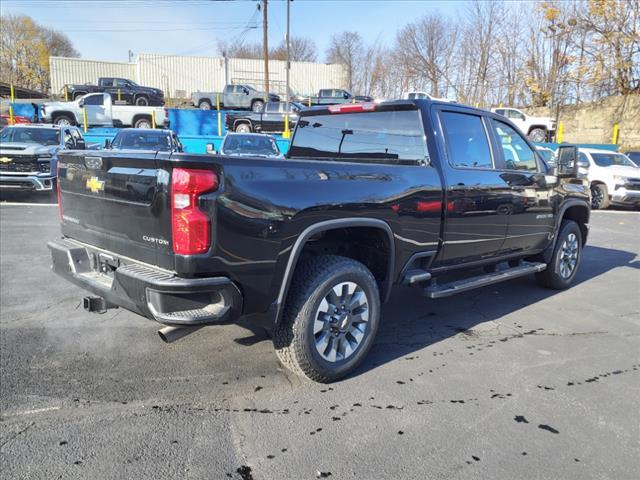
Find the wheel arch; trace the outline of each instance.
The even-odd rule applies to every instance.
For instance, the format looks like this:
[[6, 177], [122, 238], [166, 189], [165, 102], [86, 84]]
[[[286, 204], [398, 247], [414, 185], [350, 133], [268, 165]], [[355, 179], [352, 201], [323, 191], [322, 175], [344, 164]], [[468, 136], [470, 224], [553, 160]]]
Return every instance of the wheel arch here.
[[563, 220], [571, 220], [577, 223], [581, 231], [582, 243], [583, 248], [588, 238], [590, 213], [591, 211], [589, 204], [583, 200], [573, 199], [564, 203], [558, 213], [554, 231], [554, 238], [544, 251], [540, 254], [543, 260], [546, 264], [550, 261], [553, 254], [558, 236]]
[[393, 282], [395, 263], [395, 244], [392, 230], [386, 222], [378, 219], [354, 218], [344, 218], [319, 222], [308, 227], [299, 235], [292, 247], [281, 283], [277, 298], [272, 306], [275, 310], [274, 323], [279, 323], [292, 278], [303, 251], [312, 238], [319, 235], [340, 230], [352, 231], [358, 229], [373, 229], [380, 232], [381, 238], [384, 238], [388, 251], [384, 253], [387, 257], [384, 268], [384, 278], [372, 272], [381, 287], [381, 302], [386, 302], [390, 295]]
[[251, 121], [247, 119], [236, 119], [233, 124], [233, 131], [235, 131], [238, 125], [243, 124], [245, 124], [249, 126], [251, 132], [255, 131], [253, 125]]
[[152, 116], [148, 114], [144, 113], [138, 113], [133, 116], [131, 122], [131, 127], [135, 127], [136, 122], [143, 119], [147, 120], [152, 123]]
[[75, 115], [72, 111], [68, 111], [64, 110], [62, 111], [56, 111], [51, 114], [51, 123], [55, 123], [57, 119], [61, 116], [66, 116], [70, 117], [72, 121], [72, 125], [76, 125], [77, 123], [77, 119]]

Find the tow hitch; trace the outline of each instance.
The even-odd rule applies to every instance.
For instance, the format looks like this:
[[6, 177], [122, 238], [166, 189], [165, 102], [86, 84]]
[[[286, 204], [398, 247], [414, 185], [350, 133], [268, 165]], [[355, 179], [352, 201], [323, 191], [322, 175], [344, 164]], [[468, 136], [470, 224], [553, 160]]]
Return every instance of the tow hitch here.
[[117, 306], [109, 303], [106, 299], [102, 297], [92, 296], [85, 296], [83, 299], [83, 306], [85, 310], [89, 312], [103, 314], [109, 309], [114, 308], [118, 308]]

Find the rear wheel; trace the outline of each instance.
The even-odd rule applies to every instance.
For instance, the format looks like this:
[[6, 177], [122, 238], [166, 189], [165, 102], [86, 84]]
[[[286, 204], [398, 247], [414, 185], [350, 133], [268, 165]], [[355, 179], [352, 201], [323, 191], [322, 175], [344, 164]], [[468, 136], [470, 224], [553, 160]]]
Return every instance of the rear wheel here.
[[582, 238], [580, 228], [576, 222], [569, 220], [564, 220], [561, 225], [552, 257], [545, 270], [536, 274], [536, 278], [539, 284], [548, 288], [557, 289], [564, 289], [568, 288], [574, 279], [580, 264], [582, 249]]
[[593, 210], [601, 209], [605, 209], [609, 207], [609, 200], [608, 191], [606, 185], [602, 184], [593, 184], [591, 187], [591, 206]]
[[254, 100], [251, 106], [252, 111], [258, 113], [263, 111], [264, 107], [264, 102], [261, 100]]
[[134, 128], [138, 128], [147, 129], [152, 128], [152, 123], [150, 119], [146, 118], [140, 118], [134, 121]]
[[74, 118], [69, 114], [60, 114], [55, 117], [53, 123], [60, 126], [65, 126], [74, 125], [75, 123]]
[[145, 96], [137, 96], [135, 100], [135, 105], [138, 106], [147, 106], [149, 105], [149, 101], [147, 97]]
[[330, 382], [345, 376], [360, 364], [372, 346], [380, 318], [380, 299], [376, 280], [368, 269], [361, 263], [345, 257], [327, 255], [308, 258], [296, 268], [281, 321], [274, 331], [273, 340], [276, 352], [282, 364], [292, 371], [319, 382]]
[[235, 129], [235, 132], [242, 133], [249, 133], [251, 132], [251, 128], [249, 124], [245, 123], [241, 123], [237, 125]]
[[546, 139], [546, 130], [542, 128], [534, 128], [529, 132], [528, 137], [532, 142], [541, 143], [539, 142], [544, 142]]
[[211, 110], [212, 108], [212, 106], [209, 100], [201, 100], [198, 105], [198, 108], [202, 110]]

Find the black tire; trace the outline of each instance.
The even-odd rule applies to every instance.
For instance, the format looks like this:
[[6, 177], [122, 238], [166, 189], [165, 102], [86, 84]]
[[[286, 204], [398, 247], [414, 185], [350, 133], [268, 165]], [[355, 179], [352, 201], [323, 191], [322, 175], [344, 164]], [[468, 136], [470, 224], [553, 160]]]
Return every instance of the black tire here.
[[242, 133], [248, 133], [252, 132], [252, 129], [250, 124], [246, 123], [240, 123], [235, 126], [235, 132]]
[[62, 126], [70, 125], [74, 125], [76, 124], [75, 119], [71, 114], [66, 114], [62, 114], [56, 115], [53, 121], [54, 124]]
[[212, 109], [212, 105], [210, 101], [205, 99], [203, 100], [201, 100], [198, 105], [198, 108], [202, 110], [210, 110]]
[[[547, 266], [546, 270], [536, 274], [536, 279], [540, 285], [548, 288], [560, 290], [568, 288], [573, 281], [579, 268], [582, 254], [582, 236], [580, 228], [576, 222], [569, 220], [563, 220], [559, 232], [551, 259]], [[562, 265], [564, 258], [565, 248], [573, 238], [576, 242], [576, 250], [575, 265], [568, 276], [562, 273]]]
[[602, 184], [592, 184], [591, 187], [591, 207], [593, 210], [604, 209], [608, 208], [610, 203], [608, 192], [606, 185]]
[[81, 97], [82, 96], [86, 94], [86, 92], [74, 92], [72, 96], [72, 100], [74, 101]]
[[143, 128], [147, 129], [152, 128], [152, 120], [148, 118], [144, 117], [140, 118], [138, 118], [134, 123], [134, 128]]
[[134, 102], [136, 106], [148, 106], [149, 104], [149, 99], [145, 96], [141, 95], [136, 97]]
[[546, 130], [542, 128], [535, 128], [531, 129], [527, 137], [533, 142], [538, 143], [543, 142], [546, 140], [547, 134]]
[[263, 111], [264, 107], [264, 101], [260, 100], [254, 100], [251, 105], [251, 110], [256, 113], [259, 113]]
[[[318, 382], [332, 382], [345, 376], [360, 364], [373, 344], [380, 320], [380, 298], [376, 280], [368, 269], [361, 263], [345, 257], [326, 255], [301, 260], [294, 274], [284, 308], [282, 319], [273, 332], [273, 342], [278, 358], [284, 366], [293, 372]], [[362, 337], [352, 353], [345, 358], [332, 361], [323, 358], [316, 344], [318, 340], [314, 332], [314, 324], [324, 301], [334, 287], [346, 282], [354, 283], [364, 294], [367, 307], [368, 319], [365, 323]], [[340, 345], [340, 341], [334, 335], [340, 335], [323, 329], [318, 335], [324, 332], [329, 339], [327, 345]], [[335, 328], [344, 323], [344, 319], [335, 322]], [[352, 316], [345, 311], [344, 318], [348, 319]], [[325, 325], [334, 324], [325, 320]], [[334, 311], [334, 316], [340, 314]]]

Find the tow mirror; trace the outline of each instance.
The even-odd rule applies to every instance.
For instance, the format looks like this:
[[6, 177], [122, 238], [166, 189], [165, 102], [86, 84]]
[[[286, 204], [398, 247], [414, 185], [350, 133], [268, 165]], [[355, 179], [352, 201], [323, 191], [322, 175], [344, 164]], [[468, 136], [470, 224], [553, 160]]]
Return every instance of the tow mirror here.
[[574, 146], [560, 146], [557, 152], [556, 169], [556, 175], [559, 177], [578, 177], [578, 148]]
[[80, 99], [78, 102], [78, 106], [81, 108], [83, 107], [85, 102], [84, 103], [84, 99]]
[[76, 149], [82, 150], [86, 149], [86, 144], [84, 140], [85, 139], [77, 139], [76, 142]]
[[110, 149], [111, 147], [111, 143], [109, 139], [105, 139], [104, 144], [104, 148], [106, 149]]
[[206, 153], [209, 154], [216, 154], [215, 148], [213, 143], [207, 143], [206, 146]]

